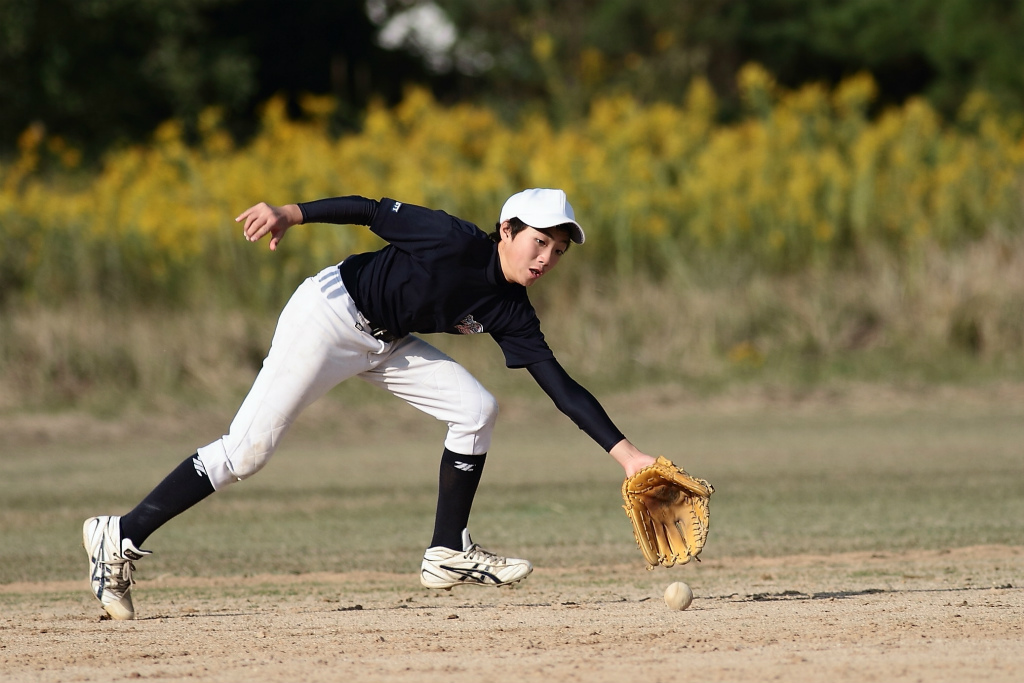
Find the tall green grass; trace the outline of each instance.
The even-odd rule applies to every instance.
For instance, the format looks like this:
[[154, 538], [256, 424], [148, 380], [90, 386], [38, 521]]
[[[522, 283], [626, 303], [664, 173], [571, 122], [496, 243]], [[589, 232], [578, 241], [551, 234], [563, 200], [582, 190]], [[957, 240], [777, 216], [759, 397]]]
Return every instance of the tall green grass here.
[[[663, 280], [592, 272], [570, 252], [557, 271], [532, 291], [547, 339], [562, 363], [589, 388], [604, 394], [647, 384], [673, 384], [698, 394], [743, 382], [793, 389], [846, 381], [910, 384], [944, 382], [968, 384], [1024, 377], [1024, 236], [995, 234], [953, 253], [931, 250], [908, 262], [881, 251], [856, 269], [811, 268], [795, 274], [752, 273], [740, 265], [680, 266]], [[233, 406], [252, 382], [269, 345], [278, 309], [227, 309], [214, 305], [188, 310], [166, 307], [116, 306], [95, 300], [74, 306], [14, 308], [0, 317], [0, 410], [83, 408], [102, 413], [163, 409], [173, 405]], [[499, 349], [490, 339], [433, 335], [428, 338], [461, 360], [488, 385], [499, 391], [537, 391], [522, 371], [506, 371]], [[289, 293], [297, 281], [281, 284]]]

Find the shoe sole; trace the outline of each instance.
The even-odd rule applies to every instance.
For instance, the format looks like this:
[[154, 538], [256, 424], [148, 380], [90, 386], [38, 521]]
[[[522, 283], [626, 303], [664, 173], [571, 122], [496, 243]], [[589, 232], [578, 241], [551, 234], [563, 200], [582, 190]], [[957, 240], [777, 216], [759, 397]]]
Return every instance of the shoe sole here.
[[507, 582], [500, 584], [490, 584], [468, 583], [464, 582], [443, 586], [429, 586], [421, 583], [422, 587], [432, 590], [437, 590], [452, 591], [453, 588], [457, 586], [477, 586], [483, 588], [495, 588], [512, 587], [522, 582], [523, 578], [518, 580]]

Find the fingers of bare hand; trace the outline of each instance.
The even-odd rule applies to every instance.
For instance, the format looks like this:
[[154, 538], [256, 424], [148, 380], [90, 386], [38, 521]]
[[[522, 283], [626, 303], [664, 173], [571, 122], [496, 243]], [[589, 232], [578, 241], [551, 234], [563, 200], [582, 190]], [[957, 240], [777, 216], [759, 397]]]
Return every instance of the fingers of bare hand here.
[[257, 241], [269, 232], [269, 225], [267, 221], [263, 220], [258, 220], [253, 222], [249, 230], [248, 234], [250, 241]]
[[243, 230], [248, 234], [250, 229], [261, 217], [260, 205], [257, 205], [250, 207], [236, 217], [235, 222], [243, 222]]
[[247, 222], [257, 215], [258, 205], [247, 208], [235, 218], [236, 222]]
[[246, 239], [251, 241], [253, 237], [254, 228], [253, 227], [253, 220], [250, 218], [246, 218], [243, 227], [243, 237]]

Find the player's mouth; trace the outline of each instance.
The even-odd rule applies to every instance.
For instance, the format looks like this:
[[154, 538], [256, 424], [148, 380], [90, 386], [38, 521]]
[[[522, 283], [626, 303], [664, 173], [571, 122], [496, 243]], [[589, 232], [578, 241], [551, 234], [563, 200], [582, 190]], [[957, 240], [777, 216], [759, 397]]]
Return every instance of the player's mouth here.
[[540, 278], [544, 273], [543, 269], [533, 268], [529, 268], [529, 280], [533, 281]]

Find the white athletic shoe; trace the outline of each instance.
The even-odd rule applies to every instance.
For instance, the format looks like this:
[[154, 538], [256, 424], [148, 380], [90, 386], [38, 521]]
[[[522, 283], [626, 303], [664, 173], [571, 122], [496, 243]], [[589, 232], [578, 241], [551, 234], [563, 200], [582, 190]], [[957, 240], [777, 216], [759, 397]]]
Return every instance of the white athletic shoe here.
[[136, 548], [130, 539], [120, 539], [119, 516], [98, 516], [86, 520], [83, 526], [83, 544], [89, 556], [91, 587], [93, 592], [111, 618], [118, 620], [135, 619], [135, 613], [130, 591], [134, 582], [131, 574], [135, 568], [133, 562], [152, 552]]
[[463, 552], [440, 546], [430, 547], [425, 553], [421, 567], [421, 584], [427, 588], [450, 589], [457, 585], [503, 586], [519, 582], [532, 572], [533, 567], [529, 561], [522, 559], [501, 557], [485, 550], [473, 542], [467, 529], [462, 532]]

